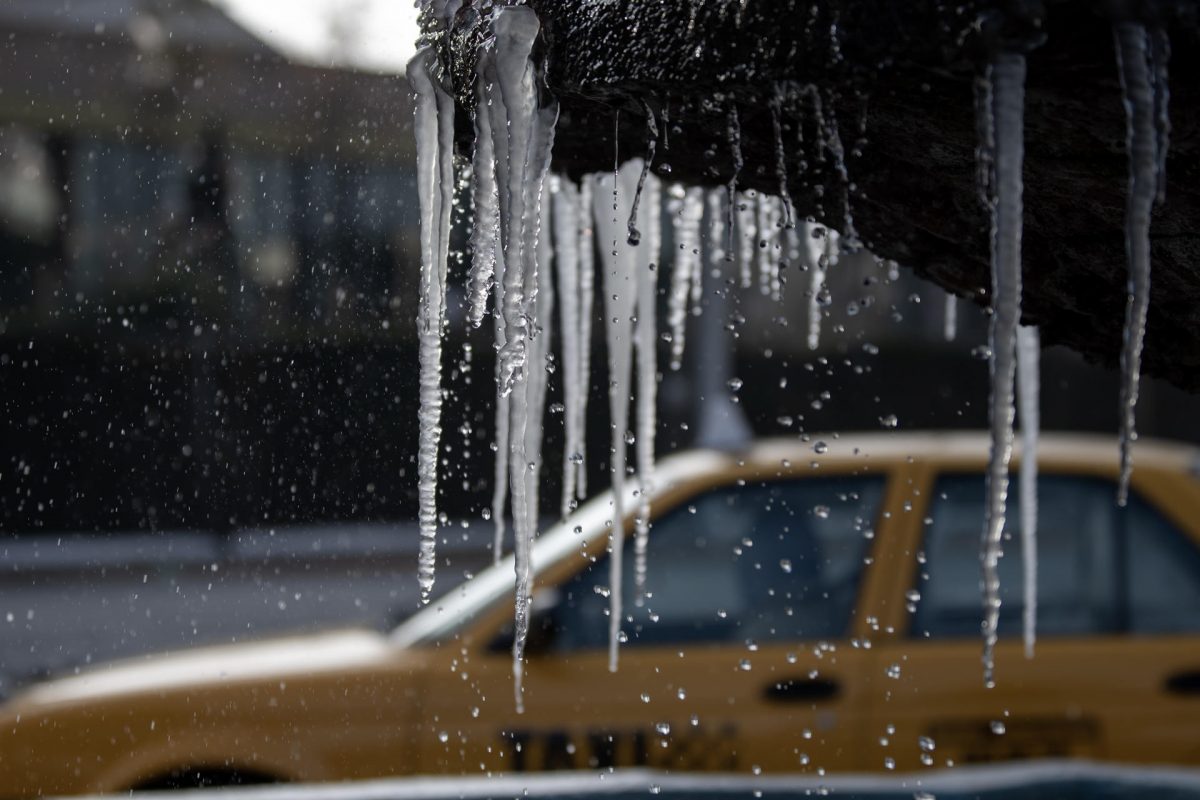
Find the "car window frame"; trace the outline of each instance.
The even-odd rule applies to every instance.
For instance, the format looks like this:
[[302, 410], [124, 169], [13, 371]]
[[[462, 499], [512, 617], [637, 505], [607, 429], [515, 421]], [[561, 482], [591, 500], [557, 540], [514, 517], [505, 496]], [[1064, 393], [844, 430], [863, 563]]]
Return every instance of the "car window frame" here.
[[[919, 585], [919, 573], [923, 566], [916, 557], [923, 551], [926, 534], [925, 519], [931, 518], [934, 489], [941, 475], [984, 473], [987, 464], [982, 458], [964, 457], [949, 457], [941, 460], [934, 459], [915, 465], [915, 479], [919, 489], [919, 502], [914, 503], [911, 523], [895, 544], [904, 550], [907, 569], [896, 571], [903, 576], [893, 594], [894, 601], [886, 617], [889, 640], [913, 646], [939, 646], [966, 645], [978, 647], [979, 636], [951, 637], [919, 636], [913, 633], [913, 615], [905, 610], [905, 593]], [[1195, 480], [1191, 475], [1146, 463], [1135, 468], [1130, 485], [1131, 491], [1167, 522], [1194, 547], [1200, 550], [1200, 496], [1196, 494]], [[1115, 504], [1118, 471], [1115, 464], [1072, 459], [1068, 457], [1042, 456], [1039, 460], [1039, 474], [1102, 479], [1112, 485]], [[1078, 634], [1057, 634], [1044, 638], [1039, 634], [1039, 642], [1123, 641], [1175, 638], [1194, 638], [1195, 634], [1139, 633], [1127, 629], [1113, 632]], [[1010, 465], [1010, 480], [1017, 481], [1021, 459], [1020, 454], [1015, 452]], [[1004, 637], [1001, 641], [1013, 641], [1013, 637]], [[982, 599], [979, 613], [982, 619]]]

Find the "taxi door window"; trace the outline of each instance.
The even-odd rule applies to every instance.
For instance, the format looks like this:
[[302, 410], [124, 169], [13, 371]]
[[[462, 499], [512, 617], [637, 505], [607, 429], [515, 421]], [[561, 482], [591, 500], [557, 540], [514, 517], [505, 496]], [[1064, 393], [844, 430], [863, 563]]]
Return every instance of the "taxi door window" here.
[[[648, 549], [647, 600], [641, 608], [635, 605], [633, 585], [634, 553], [631, 540], [624, 550], [625, 647], [688, 643], [818, 639], [841, 636], [849, 627], [867, 550], [877, 518], [884, 480], [875, 476], [784, 481], [712, 490], [670, 511], [652, 525]], [[563, 599], [556, 613], [556, 646], [562, 650], [602, 648], [606, 645], [609, 574], [608, 558], [601, 558], [563, 586]]]
[[[1151, 633], [1200, 630], [1200, 554], [1193, 543], [1136, 494], [1123, 509], [1115, 505], [1115, 485], [1107, 480], [1080, 476], [1044, 475], [1039, 478], [1038, 559], [1038, 636], [1080, 636], [1122, 632]], [[978, 636], [981, 616], [979, 546], [983, 523], [984, 481], [981, 475], [951, 475], [940, 478], [935, 487], [916, 589], [919, 594], [911, 631], [916, 638]], [[1019, 514], [1019, 486], [1011, 483], [1000, 571], [1002, 603], [998, 633], [1002, 637], [1020, 635], [1023, 609], [1022, 547]]]

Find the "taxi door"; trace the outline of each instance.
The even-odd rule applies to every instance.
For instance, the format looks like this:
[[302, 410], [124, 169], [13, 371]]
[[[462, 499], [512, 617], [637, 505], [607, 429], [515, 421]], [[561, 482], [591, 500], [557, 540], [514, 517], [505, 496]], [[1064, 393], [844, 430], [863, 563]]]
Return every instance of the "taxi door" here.
[[787, 478], [703, 488], [661, 512], [650, 532], [646, 594], [640, 605], [633, 586], [633, 546], [625, 547], [625, 620], [618, 672], [610, 672], [607, 652], [609, 564], [605, 551], [581, 556], [571, 573], [539, 587], [525, 675], [524, 714], [515, 713], [508, 639], [498, 632], [492, 649], [472, 654], [466, 682], [425, 698], [441, 730], [439, 737], [425, 736], [426, 753], [439, 771], [517, 771], [641, 766], [677, 770], [786, 772], [860, 769], [869, 651], [862, 643], [866, 615], [857, 612], [877, 594], [869, 564], [888, 500], [886, 475], [839, 475], [823, 469], [821, 478]]
[[926, 471], [921, 496], [905, 533], [913, 561], [903, 591], [906, 609], [893, 619], [896, 634], [876, 649], [877, 666], [889, 679], [875, 686], [869, 729], [872, 768], [906, 770], [966, 763], [1041, 757], [1084, 757], [1136, 762], [1200, 764], [1200, 537], [1185, 525], [1188, 515], [1169, 501], [1173, 476], [1139, 468], [1128, 507], [1116, 507], [1114, 477], [1104, 470], [1043, 462], [1039, 490], [1037, 642], [1029, 658], [1022, 641], [1023, 587], [1015, 481], [1008, 510], [1009, 536], [1001, 564], [1002, 602], [994, 688], [984, 688], [981, 655], [978, 546], [983, 522], [983, 479], [977, 467]]

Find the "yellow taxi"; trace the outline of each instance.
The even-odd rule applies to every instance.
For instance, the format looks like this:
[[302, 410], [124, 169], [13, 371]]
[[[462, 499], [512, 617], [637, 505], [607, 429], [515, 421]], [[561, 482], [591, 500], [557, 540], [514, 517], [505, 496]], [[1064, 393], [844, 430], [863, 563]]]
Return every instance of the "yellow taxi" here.
[[214, 648], [106, 666], [32, 687], [0, 709], [0, 798], [243, 781], [323, 781], [424, 773], [455, 774], [642, 766], [666, 769], [767, 772], [921, 770], [978, 761], [1049, 756], [1200, 765], [1200, 451], [1177, 445], [1139, 442], [1130, 504], [1115, 505], [1116, 448], [1110, 439], [1046, 435], [1041, 442], [1037, 652], [1027, 659], [1020, 641], [1022, 586], [1015, 513], [1002, 565], [1004, 590], [995, 688], [984, 689], [981, 670], [979, 560], [986, 440], [977, 434], [891, 435], [763, 442], [740, 452], [698, 451], [667, 458], [657, 468], [645, 605], [625, 603], [619, 671], [609, 672], [606, 648], [609, 570], [606, 551], [612, 497], [600, 496], [542, 535], [535, 550], [536, 589], [525, 677], [525, 712], [515, 712], [511, 656], [512, 564], [506, 561], [453, 590], [388, 635], [356, 631]]

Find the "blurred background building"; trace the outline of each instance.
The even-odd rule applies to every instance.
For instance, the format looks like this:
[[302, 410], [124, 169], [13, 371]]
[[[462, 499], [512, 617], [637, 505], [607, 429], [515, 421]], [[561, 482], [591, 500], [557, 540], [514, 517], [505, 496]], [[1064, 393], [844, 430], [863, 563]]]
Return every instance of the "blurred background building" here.
[[[0, 692], [36, 677], [115, 656], [340, 623], [389, 626], [415, 608], [415, 327], [418, 232], [409, 92], [399, 74], [313, 64], [341, 54], [352, 61], [365, 27], [344, 4], [318, 57], [270, 45], [229, 17], [254, 18], [230, 0], [14, 0], [0, 5], [0, 530]], [[942, 291], [861, 253], [832, 269], [820, 348], [805, 344], [808, 277], [789, 267], [783, 302], [744, 290], [729, 319], [740, 391], [731, 389], [757, 434], [984, 426], [987, 416], [986, 317], [967, 301], [959, 302], [959, 336], [944, 340]], [[460, 293], [451, 297], [452, 331], [445, 364], [450, 401], [444, 436], [442, 589], [490, 561], [491, 526], [480, 517], [491, 496], [491, 338], [464, 330]], [[1043, 359], [1043, 421], [1047, 428], [1113, 432], [1116, 427], [1116, 376], [1052, 349]], [[707, 359], [694, 348], [683, 370], [662, 376], [660, 451], [687, 447], [694, 438], [696, 374]], [[1195, 401], [1167, 385], [1147, 381], [1139, 411], [1142, 435], [1200, 440]], [[596, 326], [590, 453], [607, 454], [603, 332]], [[547, 423], [547, 479], [552, 485], [562, 457], [554, 413]], [[606, 461], [591, 462], [594, 489], [605, 485]], [[558, 489], [542, 492], [552, 516]]]

